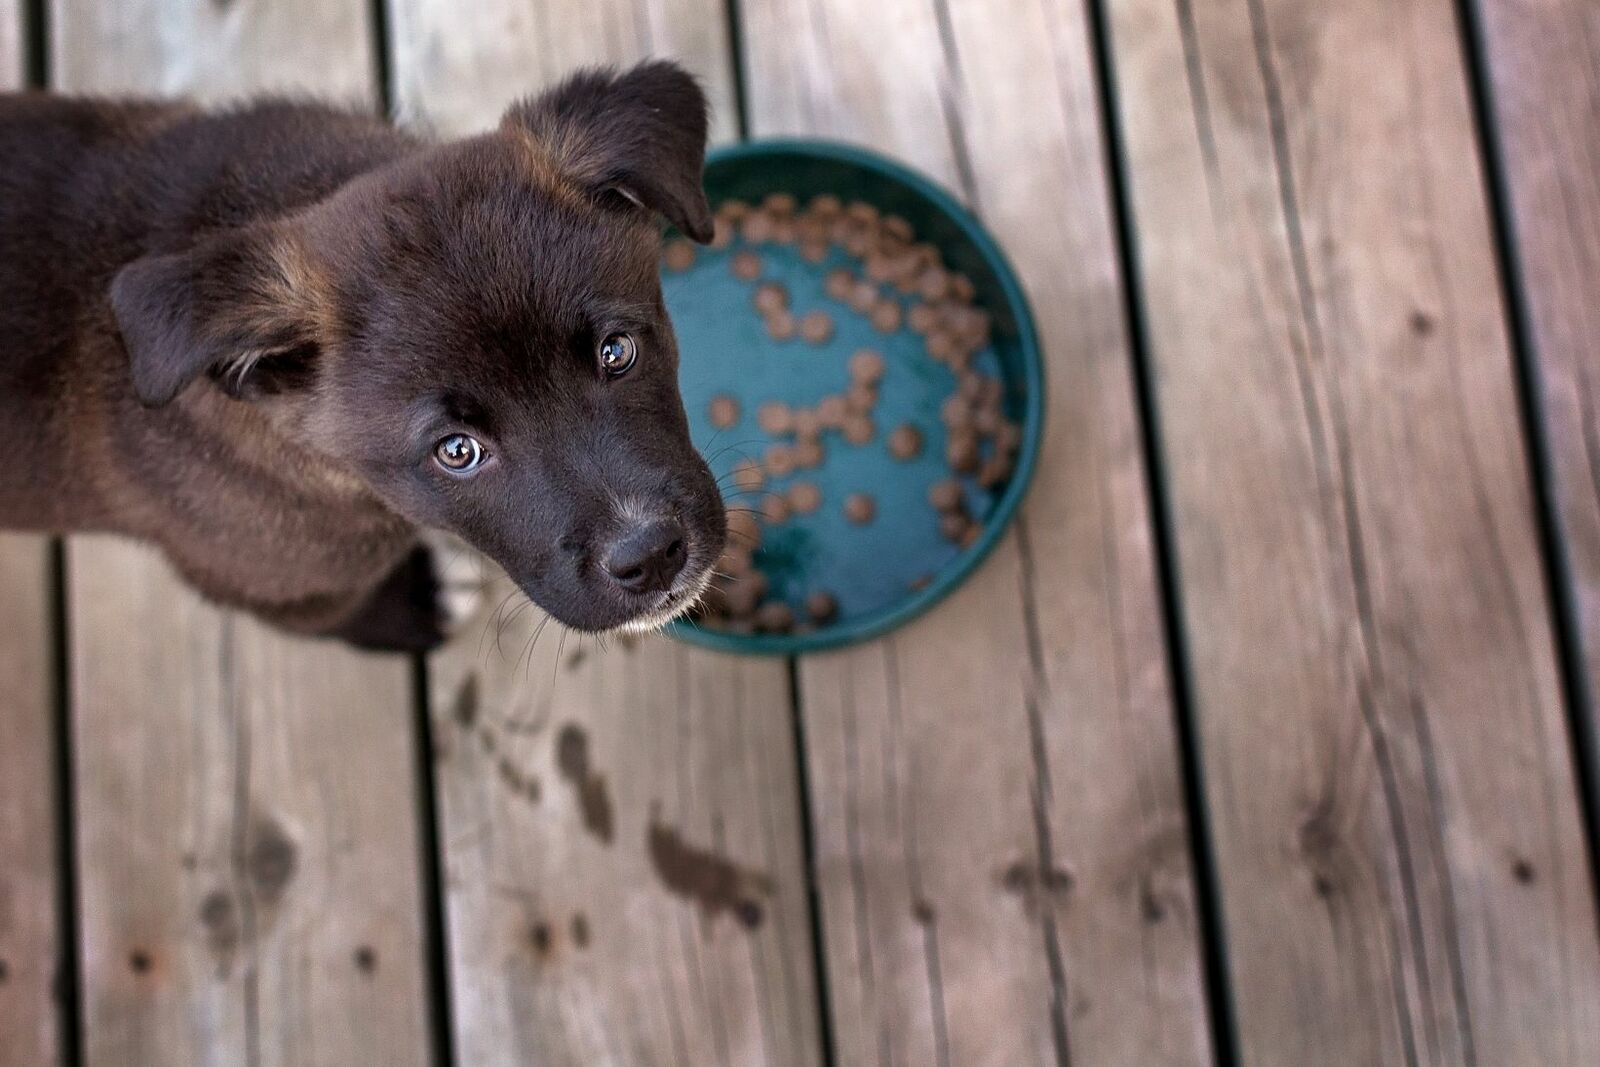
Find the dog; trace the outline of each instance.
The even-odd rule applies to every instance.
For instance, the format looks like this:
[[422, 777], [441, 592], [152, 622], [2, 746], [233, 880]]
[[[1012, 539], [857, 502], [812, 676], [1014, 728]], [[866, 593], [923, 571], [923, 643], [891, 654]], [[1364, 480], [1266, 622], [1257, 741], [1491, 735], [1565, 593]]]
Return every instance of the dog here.
[[708, 105], [694, 78], [672, 63], [650, 62], [625, 71], [589, 70], [509, 108], [492, 132], [435, 143], [367, 116], [313, 103], [271, 98], [210, 113], [183, 102], [78, 99], [31, 93], [0, 97], [0, 472], [0, 527], [47, 532], [107, 531], [152, 542], [202, 595], [296, 633], [337, 637], [365, 648], [421, 652], [441, 643], [448, 623], [431, 532], [453, 534], [499, 564], [531, 599], [566, 626], [590, 632], [657, 627], [691, 607], [705, 588], [726, 536], [722, 497], [692, 442], [677, 382], [678, 351], [659, 285], [662, 219], [701, 244], [713, 236], [703, 180]]

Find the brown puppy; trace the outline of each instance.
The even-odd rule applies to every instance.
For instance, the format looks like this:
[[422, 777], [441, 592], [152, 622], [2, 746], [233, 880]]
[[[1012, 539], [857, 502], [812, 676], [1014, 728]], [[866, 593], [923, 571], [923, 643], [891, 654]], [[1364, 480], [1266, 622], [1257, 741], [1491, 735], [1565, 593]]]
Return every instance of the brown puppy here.
[[673, 64], [649, 63], [624, 73], [588, 72], [507, 111], [497, 131], [453, 143], [427, 144], [370, 118], [306, 104], [270, 100], [211, 115], [181, 104], [0, 96], [0, 441], [0, 526], [33, 530], [117, 532], [153, 541], [202, 593], [298, 632], [337, 635], [370, 648], [425, 649], [443, 637], [436, 571], [418, 530], [453, 532], [496, 560], [535, 601], [566, 624], [585, 630], [654, 625], [684, 610], [701, 591], [725, 538], [722, 502], [706, 465], [691, 445], [676, 378], [677, 350], [659, 287], [660, 214], [693, 239], [709, 240], [712, 222], [701, 186], [706, 133], [705, 99], [691, 78]]

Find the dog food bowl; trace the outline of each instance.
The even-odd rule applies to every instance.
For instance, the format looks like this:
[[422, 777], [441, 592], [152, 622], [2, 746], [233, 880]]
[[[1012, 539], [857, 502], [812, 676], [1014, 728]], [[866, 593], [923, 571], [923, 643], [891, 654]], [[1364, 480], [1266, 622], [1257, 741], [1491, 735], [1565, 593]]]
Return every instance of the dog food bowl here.
[[[940, 406], [957, 387], [955, 372], [926, 353], [922, 337], [903, 327], [890, 335], [824, 292], [824, 276], [842, 265], [858, 271], [861, 263], [834, 246], [820, 263], [807, 262], [794, 244], [763, 244], [761, 281], [778, 281], [788, 290], [795, 315], [818, 309], [829, 312], [836, 328], [827, 344], [773, 340], [751, 300], [758, 281], [739, 280], [729, 266], [740, 246], [697, 249], [692, 266], [663, 272], [664, 291], [683, 355], [680, 381], [693, 436], [733, 506], [757, 506], [734, 488], [730, 475], [741, 459], [757, 459], [772, 440], [757, 427], [757, 409], [770, 400], [804, 407], [846, 387], [850, 354], [865, 347], [885, 356], [873, 442], [853, 447], [833, 434], [825, 435], [826, 461], [818, 468], [767, 481], [776, 491], [802, 479], [821, 488], [824, 503], [815, 511], [766, 528], [754, 561], [770, 582], [770, 594], [798, 607], [814, 592], [827, 591], [837, 600], [837, 616], [814, 629], [786, 633], [736, 632], [685, 619], [671, 625], [669, 633], [693, 644], [739, 653], [793, 654], [842, 646], [884, 634], [927, 610], [966, 579], [996, 544], [1020, 504], [1035, 465], [1041, 439], [1044, 383], [1038, 341], [1024, 293], [1002, 252], [974, 217], [939, 185], [898, 163], [860, 148], [813, 141], [772, 139], [713, 151], [706, 168], [706, 188], [713, 207], [731, 198], [757, 204], [774, 192], [790, 193], [803, 205], [820, 193], [863, 202], [910, 222], [918, 240], [933, 243], [949, 268], [974, 282], [975, 304], [991, 315], [990, 343], [973, 358], [973, 368], [1001, 380], [1003, 411], [1022, 431], [1010, 477], [992, 491], [963, 476], [966, 508], [982, 532], [963, 548], [943, 537], [927, 490], [949, 476]], [[907, 422], [919, 427], [925, 443], [920, 455], [909, 461], [892, 457], [885, 444], [890, 430]], [[854, 492], [872, 493], [878, 507], [873, 522], [849, 522], [840, 505]], [[716, 430], [709, 416], [711, 400], [725, 395], [737, 398], [740, 414], [736, 425]]]

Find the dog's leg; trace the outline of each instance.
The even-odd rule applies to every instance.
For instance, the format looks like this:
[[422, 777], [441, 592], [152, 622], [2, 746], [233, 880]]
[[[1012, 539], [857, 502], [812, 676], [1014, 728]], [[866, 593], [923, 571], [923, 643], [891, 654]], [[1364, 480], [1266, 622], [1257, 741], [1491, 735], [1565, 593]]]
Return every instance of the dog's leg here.
[[475, 552], [461, 543], [430, 534], [384, 579], [354, 614], [333, 630], [331, 634], [362, 648], [390, 651], [423, 652], [437, 647], [475, 616], [484, 599], [484, 583], [480, 561]]

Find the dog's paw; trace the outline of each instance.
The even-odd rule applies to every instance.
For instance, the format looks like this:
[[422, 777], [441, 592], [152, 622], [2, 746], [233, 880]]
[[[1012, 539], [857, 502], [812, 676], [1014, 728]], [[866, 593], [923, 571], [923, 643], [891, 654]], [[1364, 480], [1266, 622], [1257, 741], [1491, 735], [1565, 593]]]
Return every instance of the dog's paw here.
[[481, 609], [486, 596], [484, 570], [479, 556], [465, 544], [432, 534], [418, 546], [374, 590], [360, 610], [337, 630], [335, 635], [359, 647], [381, 651], [426, 652], [438, 647], [472, 620]]

